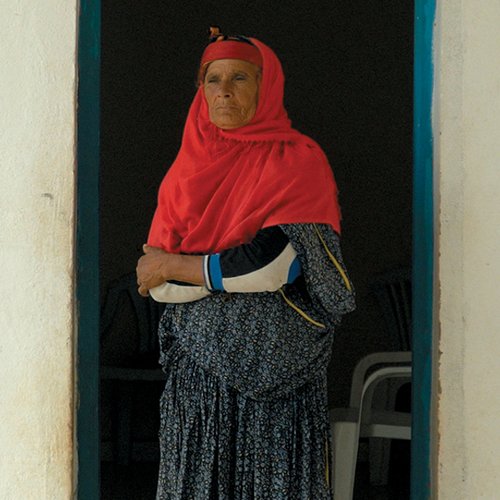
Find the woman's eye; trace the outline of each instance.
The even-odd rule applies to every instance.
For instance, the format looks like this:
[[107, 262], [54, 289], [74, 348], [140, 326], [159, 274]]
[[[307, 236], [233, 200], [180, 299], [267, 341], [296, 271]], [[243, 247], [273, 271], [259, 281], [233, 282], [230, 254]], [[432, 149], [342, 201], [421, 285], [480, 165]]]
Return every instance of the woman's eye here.
[[236, 75], [235, 78], [235, 80], [244, 80], [246, 79], [244, 75]]

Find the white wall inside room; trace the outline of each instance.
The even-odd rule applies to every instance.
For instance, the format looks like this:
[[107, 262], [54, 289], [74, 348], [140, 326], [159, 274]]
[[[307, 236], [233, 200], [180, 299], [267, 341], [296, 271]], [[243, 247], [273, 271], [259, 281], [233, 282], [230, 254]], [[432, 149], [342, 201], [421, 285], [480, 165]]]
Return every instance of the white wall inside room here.
[[446, 500], [494, 499], [500, 496], [500, 436], [498, 420], [500, 413], [500, 357], [499, 324], [500, 285], [500, 66], [497, 59], [500, 49], [500, 3], [496, 0], [483, 0], [479, 2], [460, 2], [445, 0], [439, 2], [435, 38], [436, 81], [435, 94], [435, 129], [437, 185], [439, 223], [437, 241], [438, 247], [439, 315], [440, 329], [438, 371], [439, 381], [437, 483], [437, 497]]
[[1, 3], [0, 30], [0, 65], [2, 69], [0, 85], [0, 258], [2, 273], [0, 287], [0, 498], [7, 500], [54, 500], [72, 498], [73, 420], [73, 259], [75, 112], [75, 79], [77, 0], [18, 1]]

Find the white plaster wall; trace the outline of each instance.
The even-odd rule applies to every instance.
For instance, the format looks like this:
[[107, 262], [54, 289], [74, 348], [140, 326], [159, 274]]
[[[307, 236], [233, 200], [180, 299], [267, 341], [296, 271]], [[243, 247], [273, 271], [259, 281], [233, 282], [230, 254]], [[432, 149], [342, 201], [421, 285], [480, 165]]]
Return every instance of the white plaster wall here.
[[440, 352], [438, 371], [440, 390], [438, 409], [437, 497], [444, 500], [495, 500], [500, 498], [500, 58], [500, 2], [496, 0], [439, 0], [435, 40], [436, 83], [434, 116], [439, 225], [437, 239], [438, 257]]
[[0, 349], [0, 500], [54, 500], [72, 498], [73, 415], [73, 282], [73, 248], [75, 137], [75, 67], [77, 0], [0, 0]]

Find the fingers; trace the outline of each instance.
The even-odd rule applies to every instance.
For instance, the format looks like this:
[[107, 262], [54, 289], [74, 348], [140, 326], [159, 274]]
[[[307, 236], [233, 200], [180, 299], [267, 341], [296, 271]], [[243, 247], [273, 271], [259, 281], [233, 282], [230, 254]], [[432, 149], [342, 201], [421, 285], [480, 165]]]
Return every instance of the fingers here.
[[148, 282], [151, 277], [150, 275], [145, 275], [140, 273], [139, 269], [136, 269], [137, 278], [138, 292], [141, 296], [146, 297], [149, 295], [149, 289]]
[[141, 266], [142, 267], [140, 263], [141, 257], [136, 268], [136, 274], [137, 278], [136, 282], [138, 286], [138, 292], [141, 296], [146, 297], [149, 295], [148, 288], [149, 287], [145, 286], [145, 282], [151, 277], [143, 272], [145, 271], [141, 270]]
[[149, 295], [149, 288], [145, 285], [144, 281], [141, 281], [141, 277], [140, 279], [138, 272], [137, 274], [137, 278], [138, 292], [141, 296], [146, 297]]
[[139, 258], [136, 269], [138, 292], [141, 296], [146, 297], [149, 295], [149, 289], [154, 287], [164, 281], [158, 274], [158, 258], [155, 254], [160, 253], [164, 254], [165, 252], [160, 248], [159, 248], [144, 244], [142, 248], [145, 255]]

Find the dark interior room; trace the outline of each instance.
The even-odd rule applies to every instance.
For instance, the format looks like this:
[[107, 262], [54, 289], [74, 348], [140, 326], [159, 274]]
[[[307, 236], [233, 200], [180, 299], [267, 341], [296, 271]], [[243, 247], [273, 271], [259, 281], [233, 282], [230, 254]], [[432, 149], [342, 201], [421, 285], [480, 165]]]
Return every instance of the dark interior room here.
[[[336, 334], [329, 372], [329, 403], [332, 408], [345, 405], [349, 398], [351, 375], [358, 359], [371, 352], [401, 350], [397, 339], [388, 331], [371, 286], [376, 277], [388, 271], [412, 268], [412, 208], [413, 2], [397, 0], [370, 2], [359, 0], [324, 0], [269, 2], [257, 0], [167, 2], [163, 0], [102, 0], [101, 166], [100, 179], [100, 277], [103, 309], [109, 298], [109, 290], [123, 276], [134, 272], [156, 205], [157, 190], [180, 145], [184, 122], [196, 88], [196, 76], [201, 54], [206, 44], [209, 25], [221, 25], [223, 32], [257, 37], [272, 48], [281, 60], [286, 78], [285, 105], [294, 127], [318, 142], [327, 154], [337, 182], [342, 213], [342, 247], [344, 258], [356, 291], [357, 310], [345, 317]], [[133, 300], [117, 302], [116, 312], [102, 315], [101, 367], [116, 367], [153, 370], [156, 374], [124, 383], [101, 376], [101, 499], [154, 499], [159, 455], [155, 446], [158, 430], [158, 402], [162, 389], [162, 377], [157, 375], [157, 345], [143, 347], [138, 339], [139, 328], [130, 312]], [[354, 499], [409, 499], [409, 441], [392, 440], [388, 486], [369, 485], [366, 447], [361, 443]], [[403, 387], [396, 404], [405, 409], [409, 406], [409, 387]], [[129, 436], [128, 448], [117, 449], [116, 439]], [[120, 420], [121, 403], [129, 405], [128, 419]]]

